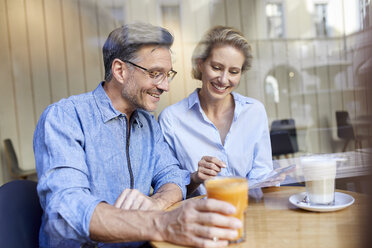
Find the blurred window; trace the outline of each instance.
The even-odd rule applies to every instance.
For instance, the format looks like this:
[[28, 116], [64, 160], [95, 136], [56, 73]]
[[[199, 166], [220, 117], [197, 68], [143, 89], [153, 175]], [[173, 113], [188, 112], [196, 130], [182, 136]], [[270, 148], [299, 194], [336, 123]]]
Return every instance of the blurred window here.
[[314, 9], [314, 19], [316, 34], [317, 37], [326, 37], [329, 35], [328, 28], [328, 4], [324, 3], [320, 4], [315, 4]]
[[361, 30], [368, 28], [370, 25], [370, 20], [369, 22], [370, 16], [369, 18], [370, 4], [370, 0], [359, 0], [360, 10], [360, 24]]
[[266, 4], [266, 11], [267, 27], [268, 37], [271, 38], [284, 38], [284, 23], [283, 4], [281, 3], [273, 3], [271, 2]]

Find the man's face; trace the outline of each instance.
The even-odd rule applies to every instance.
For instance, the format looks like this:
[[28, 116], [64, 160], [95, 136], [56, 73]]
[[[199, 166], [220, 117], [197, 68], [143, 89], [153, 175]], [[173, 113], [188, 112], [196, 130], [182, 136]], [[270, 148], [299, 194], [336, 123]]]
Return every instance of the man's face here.
[[[130, 66], [128, 79], [122, 91], [122, 96], [132, 109], [140, 108], [149, 111], [154, 111], [157, 107], [161, 95], [163, 91], [169, 91], [169, 84], [166, 77], [157, 85], [154, 84], [154, 80], [149, 76], [147, 72], [137, 67], [127, 65]], [[172, 69], [172, 65], [170, 51], [165, 47], [147, 46], [142, 48], [137, 52], [138, 58], [134, 63], [151, 71], [156, 71], [166, 73]]]

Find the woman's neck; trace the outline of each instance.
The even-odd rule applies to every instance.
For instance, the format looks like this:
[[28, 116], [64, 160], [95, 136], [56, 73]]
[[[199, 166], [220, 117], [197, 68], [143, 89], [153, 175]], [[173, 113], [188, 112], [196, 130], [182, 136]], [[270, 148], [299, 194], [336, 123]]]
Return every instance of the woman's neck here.
[[213, 119], [218, 118], [225, 116], [226, 112], [233, 112], [234, 110], [235, 105], [232, 94], [230, 94], [223, 99], [217, 99], [219, 100], [211, 99], [205, 95], [201, 89], [198, 94], [200, 103], [202, 108], [204, 112], [208, 117], [212, 117]]
[[200, 91], [199, 93], [199, 98], [201, 106], [204, 112], [208, 118], [215, 126], [218, 130], [220, 135], [220, 139], [223, 146], [224, 145], [226, 136], [230, 129], [233, 120], [235, 107], [235, 103], [232, 95], [230, 93], [226, 98], [216, 101], [208, 100], [208, 98], [204, 96]]

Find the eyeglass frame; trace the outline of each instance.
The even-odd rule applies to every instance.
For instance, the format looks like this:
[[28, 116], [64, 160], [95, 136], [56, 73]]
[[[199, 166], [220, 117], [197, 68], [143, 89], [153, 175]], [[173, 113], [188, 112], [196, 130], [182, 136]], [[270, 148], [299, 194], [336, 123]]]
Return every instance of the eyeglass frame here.
[[[128, 63], [136, 67], [141, 69], [146, 72], [147, 72], [148, 76], [152, 79], [153, 79], [157, 76], [156, 75], [152, 75], [152, 73], [156, 72], [160, 74], [162, 74], [165, 76], [162, 76], [160, 80], [157, 82], [153, 81], [153, 84], [156, 85], [160, 85], [164, 78], [167, 78], [167, 82], [169, 83], [173, 80], [177, 73], [178, 72], [172, 69], [166, 73], [158, 71], [153, 71], [136, 64], [130, 61], [126, 60], [122, 60], [122, 62]], [[171, 77], [170, 75], [169, 77], [169, 73], [172, 73]]]

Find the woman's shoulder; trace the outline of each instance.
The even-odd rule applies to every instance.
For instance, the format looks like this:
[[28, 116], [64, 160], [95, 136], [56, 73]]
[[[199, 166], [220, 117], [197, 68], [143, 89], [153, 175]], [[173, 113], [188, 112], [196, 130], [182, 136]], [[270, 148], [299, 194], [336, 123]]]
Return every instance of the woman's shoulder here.
[[184, 105], [185, 99], [184, 99], [180, 101], [171, 105], [170, 105], [164, 109], [163, 109], [159, 115], [159, 119], [161, 119], [165, 117], [166, 116], [167, 118], [172, 117], [178, 116], [181, 113], [185, 110], [185, 103]]
[[194, 96], [194, 92], [187, 97], [167, 107], [160, 113], [159, 118], [161, 118], [161, 116], [182, 116], [182, 114], [188, 111], [190, 106], [190, 100], [191, 102]]
[[236, 92], [233, 92], [233, 94], [235, 102], [238, 102], [242, 104], [243, 105], [252, 105], [256, 106], [260, 108], [264, 108], [264, 104], [259, 100], [254, 98], [242, 95]]

